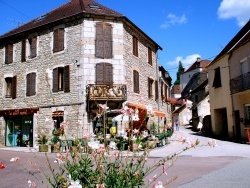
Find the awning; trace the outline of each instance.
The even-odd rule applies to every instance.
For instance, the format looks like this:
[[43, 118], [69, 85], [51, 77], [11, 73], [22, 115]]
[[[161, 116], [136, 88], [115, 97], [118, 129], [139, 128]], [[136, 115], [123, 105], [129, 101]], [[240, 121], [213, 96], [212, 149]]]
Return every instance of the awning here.
[[23, 109], [14, 109], [4, 110], [0, 110], [0, 116], [12, 116], [27, 115], [32, 115], [38, 111], [40, 109], [38, 108], [25, 108]]
[[[136, 103], [129, 102], [125, 103], [127, 104], [127, 106], [136, 108], [146, 110], [149, 108], [145, 105]], [[161, 111], [156, 109], [157, 108], [154, 108], [152, 109], [155, 116], [164, 117], [166, 117], [166, 114], [165, 113]]]

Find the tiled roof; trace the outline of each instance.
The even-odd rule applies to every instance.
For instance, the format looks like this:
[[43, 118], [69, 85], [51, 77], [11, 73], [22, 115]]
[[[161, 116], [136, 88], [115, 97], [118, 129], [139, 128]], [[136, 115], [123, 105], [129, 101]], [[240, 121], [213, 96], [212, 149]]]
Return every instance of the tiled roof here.
[[171, 94], [181, 94], [182, 90], [180, 85], [174, 85], [171, 90]]
[[193, 70], [197, 68], [202, 68], [202, 71], [207, 71], [207, 67], [206, 69], [207, 65], [212, 61], [208, 60], [199, 60], [201, 61], [197, 61], [188, 68], [185, 72], [188, 72]]
[[91, 0], [71, 0], [71, 1], [47, 13], [27, 23], [0, 36], [0, 39], [3, 38], [17, 34], [29, 30], [55, 22], [62, 19], [69, 18], [73, 16], [80, 15], [84, 13], [88, 13], [98, 15], [106, 15], [110, 16], [119, 17], [123, 16], [123, 15], [102, 5]]

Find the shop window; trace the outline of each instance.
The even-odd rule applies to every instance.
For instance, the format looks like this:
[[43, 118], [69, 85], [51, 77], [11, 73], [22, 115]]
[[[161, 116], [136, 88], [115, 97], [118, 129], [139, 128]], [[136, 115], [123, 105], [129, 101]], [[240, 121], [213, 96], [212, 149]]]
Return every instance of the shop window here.
[[133, 55], [138, 57], [138, 40], [134, 35], [133, 38]]
[[28, 40], [29, 42], [29, 58], [33, 58], [37, 56], [37, 36], [35, 36], [33, 37]]
[[26, 75], [26, 96], [32, 96], [36, 94], [36, 73], [30, 73]]
[[53, 92], [60, 92], [58, 91], [70, 92], [70, 71], [69, 64], [68, 66], [62, 67], [58, 67], [54, 69], [53, 70]]
[[53, 34], [53, 52], [55, 53], [61, 51], [65, 50], [64, 49], [65, 32], [64, 28], [58, 28], [60, 29], [56, 29]]
[[5, 47], [5, 64], [9, 64], [13, 62], [13, 44], [7, 44]]
[[9, 77], [5, 78], [6, 90], [5, 94], [5, 98], [10, 98], [15, 99], [16, 97], [16, 89], [17, 77], [15, 76], [13, 77]]
[[139, 84], [139, 72], [135, 70], [133, 70], [133, 88], [135, 93], [140, 93]]
[[112, 85], [113, 83], [113, 69], [112, 64], [106, 63], [100, 63], [96, 64], [96, 84]]
[[220, 68], [221, 67], [215, 69], [214, 79], [213, 86], [215, 88], [217, 88], [222, 86], [221, 83], [221, 77]]
[[112, 58], [112, 28], [111, 24], [101, 22], [97, 22], [99, 23], [96, 23], [96, 32], [95, 49], [95, 55], [96, 57], [105, 59]]
[[64, 111], [58, 111], [60, 110], [53, 112], [52, 117], [52, 118], [54, 121], [54, 128], [58, 129], [61, 128], [61, 122], [62, 124], [64, 120], [63, 115], [64, 117]]
[[151, 48], [148, 47], [148, 62], [151, 66], [152, 64], [152, 52]]

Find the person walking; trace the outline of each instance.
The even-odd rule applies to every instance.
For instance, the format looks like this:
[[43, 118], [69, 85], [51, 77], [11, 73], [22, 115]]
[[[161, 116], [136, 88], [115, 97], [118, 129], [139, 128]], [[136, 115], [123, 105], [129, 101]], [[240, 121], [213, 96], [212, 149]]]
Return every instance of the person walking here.
[[179, 131], [179, 125], [178, 118], [175, 123], [176, 131]]

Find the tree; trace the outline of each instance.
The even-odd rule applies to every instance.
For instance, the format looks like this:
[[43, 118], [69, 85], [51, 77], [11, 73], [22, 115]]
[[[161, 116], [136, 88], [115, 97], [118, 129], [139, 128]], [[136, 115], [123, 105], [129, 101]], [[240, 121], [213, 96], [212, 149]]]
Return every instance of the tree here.
[[176, 76], [177, 77], [175, 83], [174, 81], [174, 85], [180, 85], [180, 75], [185, 72], [183, 71], [185, 70], [183, 66], [181, 61], [179, 61], [178, 73], [177, 71]]

